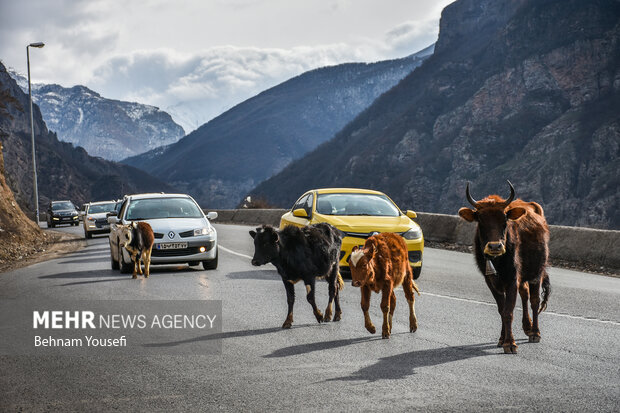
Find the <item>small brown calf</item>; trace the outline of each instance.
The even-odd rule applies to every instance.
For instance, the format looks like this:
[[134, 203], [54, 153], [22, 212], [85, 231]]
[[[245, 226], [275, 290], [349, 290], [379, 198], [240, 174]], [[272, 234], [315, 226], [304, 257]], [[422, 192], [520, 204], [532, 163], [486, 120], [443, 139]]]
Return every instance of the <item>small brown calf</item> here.
[[122, 234], [123, 241], [119, 243], [119, 247], [124, 247], [130, 254], [134, 264], [133, 279], [137, 278], [137, 274], [142, 275], [142, 271], [140, 261], [144, 262], [145, 270], [145, 278], [148, 278], [150, 274], [150, 265], [152, 248], [154, 243], [154, 234], [150, 225], [145, 222], [133, 222], [130, 224], [123, 226], [121, 234]]
[[396, 303], [396, 298], [393, 290], [402, 284], [409, 307], [410, 332], [415, 332], [417, 328], [417, 320], [414, 307], [414, 291], [420, 294], [419, 290], [413, 279], [413, 273], [408, 260], [408, 254], [405, 241], [401, 236], [391, 233], [381, 233], [368, 238], [363, 249], [353, 248], [349, 261], [353, 286], [361, 287], [361, 305], [364, 315], [366, 329], [373, 335], [376, 331], [368, 312], [369, 308], [371, 291], [382, 292], [381, 308], [383, 315], [382, 338], [389, 338], [392, 326], [392, 318]]

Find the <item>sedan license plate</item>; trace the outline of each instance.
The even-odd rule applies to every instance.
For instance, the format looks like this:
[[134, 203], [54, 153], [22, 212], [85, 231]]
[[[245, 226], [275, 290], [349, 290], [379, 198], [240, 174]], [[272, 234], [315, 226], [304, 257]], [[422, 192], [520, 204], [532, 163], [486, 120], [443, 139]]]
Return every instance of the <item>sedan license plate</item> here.
[[188, 243], [187, 242], [184, 242], [180, 243], [164, 243], [156, 244], [156, 249], [161, 250], [180, 249], [184, 249], [188, 247]]

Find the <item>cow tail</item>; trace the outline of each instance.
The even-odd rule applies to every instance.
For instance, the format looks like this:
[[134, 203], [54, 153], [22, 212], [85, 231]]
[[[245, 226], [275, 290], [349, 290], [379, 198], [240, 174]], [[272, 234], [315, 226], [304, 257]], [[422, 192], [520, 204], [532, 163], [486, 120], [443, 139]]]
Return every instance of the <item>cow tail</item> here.
[[543, 312], [547, 307], [547, 303], [551, 292], [551, 287], [549, 277], [546, 271], [546, 270], [543, 271], [542, 288], [542, 294], [543, 298], [539, 311], [539, 313]]
[[339, 291], [344, 289], [344, 281], [339, 271], [337, 274], [338, 289]]

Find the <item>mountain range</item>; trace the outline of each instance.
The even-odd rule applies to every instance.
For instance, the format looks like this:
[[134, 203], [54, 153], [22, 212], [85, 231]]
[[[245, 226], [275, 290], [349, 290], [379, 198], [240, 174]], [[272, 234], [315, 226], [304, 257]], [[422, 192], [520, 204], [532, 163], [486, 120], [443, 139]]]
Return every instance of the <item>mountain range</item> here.
[[[55, 84], [32, 84], [33, 102], [39, 106], [44, 120], [48, 128], [56, 133], [60, 140], [82, 147], [91, 155], [110, 160], [120, 160], [158, 147], [176, 142], [185, 135], [183, 128], [174, 122], [170, 115], [154, 106], [105, 98], [96, 92], [84, 86], [76, 86], [68, 88]], [[24, 92], [28, 93], [27, 78], [13, 71], [8, 71]]]
[[[42, 117], [39, 107], [35, 104], [33, 108], [33, 114], [37, 161], [39, 200], [39, 209], [44, 210], [50, 200], [69, 199], [77, 205], [89, 201], [116, 199], [128, 193], [145, 192], [174, 191], [170, 186], [144, 172], [133, 167], [91, 156], [81, 147], [75, 147], [70, 143], [60, 142], [56, 134], [49, 131]], [[9, 74], [4, 65], [0, 62], [0, 139], [4, 156], [5, 178], [23, 212], [33, 214], [33, 176], [31, 134], [28, 97]]]
[[278, 206], [290, 207], [297, 197], [309, 188], [338, 186], [370, 188], [385, 191], [404, 209], [454, 214], [466, 204], [465, 185], [470, 181], [473, 196], [478, 199], [492, 193], [508, 196], [507, 178], [514, 184], [519, 198], [540, 202], [550, 223], [614, 229], [620, 229], [620, 57], [620, 2], [616, 0], [458, 0], [443, 9], [435, 53], [391, 90], [384, 94], [327, 142], [258, 186], [250, 193]]
[[247, 191], [331, 137], [383, 93], [396, 84], [434, 52], [433, 46], [405, 58], [368, 64], [362, 63], [343, 64], [309, 71], [265, 91], [241, 103], [205, 124], [176, 143], [124, 160], [127, 164], [140, 168], [193, 195], [201, 205], [213, 208], [226, 208], [235, 207]]

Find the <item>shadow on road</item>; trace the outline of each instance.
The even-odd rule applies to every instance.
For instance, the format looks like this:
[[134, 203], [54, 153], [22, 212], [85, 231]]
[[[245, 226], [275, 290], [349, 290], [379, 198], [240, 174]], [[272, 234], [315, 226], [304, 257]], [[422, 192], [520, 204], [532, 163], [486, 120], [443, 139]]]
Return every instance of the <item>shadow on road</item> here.
[[[53, 274], [37, 277], [40, 279], [88, 279], [97, 278], [97, 280], [82, 281], [78, 281], [57, 285], [60, 286], [67, 286], [74, 285], [95, 283], [115, 281], [121, 281], [127, 279], [131, 280], [131, 275], [123, 274], [110, 270], [105, 271], [101, 270], [95, 270], [91, 271], [81, 271]], [[108, 277], [113, 275], [115, 278], [101, 278], [104, 277]]]
[[[498, 350], [496, 343], [485, 343], [480, 344], [446, 347], [425, 350], [421, 350], [404, 353], [382, 358], [376, 363], [370, 366], [361, 369], [347, 377], [343, 377], [325, 380], [328, 381], [359, 381], [372, 382], [380, 380], [400, 380], [414, 374], [416, 369], [434, 366], [477, 357], [487, 356], [500, 355], [497, 351], [490, 352], [487, 350]], [[501, 354], [502, 357], [512, 357], [509, 355], [505, 355]]]
[[86, 255], [87, 254], [96, 253], [101, 254], [101, 252], [109, 252], [109, 248], [110, 247], [107, 246], [100, 248], [87, 248], [77, 251], [71, 253], [71, 255], [78, 254]]
[[251, 271], [235, 272], [227, 274], [226, 275], [228, 278], [238, 280], [262, 280], [277, 281], [281, 281], [281, 278], [278, 273], [274, 270], [257, 270], [255, 271]]
[[225, 332], [202, 336], [190, 339], [165, 343], [144, 344], [145, 347], [170, 347], [195, 342], [213, 340], [217, 340], [234, 338], [260, 335], [265, 334], [273, 333], [283, 330], [279, 327], [272, 328], [268, 328], [251, 330], [246, 330], [229, 332]]
[[[98, 255], [91, 258], [81, 258], [72, 260], [68, 260], [59, 262], [59, 264], [77, 264], [88, 263], [105, 262], [109, 261], [109, 256], [101, 256], [100, 254], [96, 254]], [[80, 257], [84, 257], [83, 255]]]
[[285, 357], [309, 353], [315, 351], [330, 350], [351, 345], [362, 342], [366, 342], [378, 340], [382, 340], [381, 337], [373, 336], [367, 336], [355, 338], [312, 343], [297, 345], [276, 350], [272, 353], [262, 357], [266, 358]]

